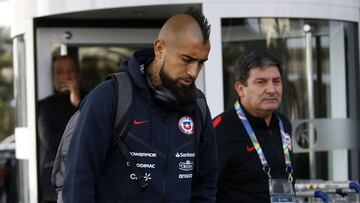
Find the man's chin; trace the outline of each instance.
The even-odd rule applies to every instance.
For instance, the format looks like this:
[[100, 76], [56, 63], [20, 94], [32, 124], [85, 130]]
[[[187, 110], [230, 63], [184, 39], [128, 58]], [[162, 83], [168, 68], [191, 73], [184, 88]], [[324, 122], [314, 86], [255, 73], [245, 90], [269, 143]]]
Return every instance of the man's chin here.
[[63, 90], [59, 89], [61, 90], [56, 90], [61, 94], [69, 94], [71, 92], [68, 90]]
[[278, 109], [280, 105], [280, 104], [277, 100], [276, 102], [274, 101], [270, 102], [263, 103], [263, 109], [267, 111], [274, 111]]

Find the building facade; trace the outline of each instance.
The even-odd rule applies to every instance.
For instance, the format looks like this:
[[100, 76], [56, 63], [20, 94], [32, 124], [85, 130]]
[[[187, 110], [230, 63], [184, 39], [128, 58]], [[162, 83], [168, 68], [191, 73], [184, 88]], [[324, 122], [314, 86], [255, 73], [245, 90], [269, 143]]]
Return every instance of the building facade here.
[[38, 202], [38, 141], [36, 125], [36, 102], [52, 93], [51, 72], [51, 60], [54, 55], [67, 53], [78, 57], [81, 68], [90, 77], [85, 85], [89, 90], [109, 72], [118, 70], [118, 64], [138, 48], [151, 47], [159, 28], [166, 19], [173, 14], [185, 11], [188, 7], [194, 7], [202, 10], [211, 24], [211, 50], [209, 58], [196, 83], [205, 92], [213, 117], [232, 106], [236, 95], [233, 89], [233, 62], [242, 55], [250, 51], [259, 49], [268, 51], [282, 62], [284, 70], [284, 98], [280, 111], [291, 119], [293, 126], [293, 145], [296, 165], [300, 168], [297, 177], [303, 179], [348, 180], [359, 180], [358, 152], [360, 131], [359, 127], [360, 103], [359, 43], [360, 1], [356, 0], [331, 1], [319, 0], [260, 0], [256, 1], [238, 0], [230, 0], [226, 1], [210, 0], [195, 1], [191, 0], [157, 1], [143, 0], [135, 1], [113, 0], [78, 0], [74, 1], [26, 0], [13, 0], [13, 13], [12, 34], [14, 45], [15, 90], [17, 113], [17, 119], [15, 131], [16, 141], [16, 156], [19, 161], [20, 195], [21, 202]]

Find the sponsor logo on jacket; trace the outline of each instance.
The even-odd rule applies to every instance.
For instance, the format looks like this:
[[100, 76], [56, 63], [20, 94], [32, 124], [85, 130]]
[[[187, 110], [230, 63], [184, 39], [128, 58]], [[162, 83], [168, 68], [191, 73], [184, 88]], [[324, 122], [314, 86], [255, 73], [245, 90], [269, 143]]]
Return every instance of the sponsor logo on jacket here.
[[179, 169], [183, 171], [189, 171], [193, 170], [194, 162], [189, 161], [188, 159], [186, 162], [179, 162]]
[[[145, 173], [144, 176], [145, 181], [151, 180], [151, 174], [149, 173]], [[133, 173], [130, 174], [130, 179], [133, 180], [137, 180], [137, 176]]]
[[[136, 167], [139, 168], [155, 168], [155, 164], [141, 163], [136, 163]], [[127, 167], [128, 166], [131, 166], [129, 162], [126, 162]]]
[[179, 174], [178, 178], [179, 176], [179, 179], [187, 179], [192, 178], [192, 174]]
[[150, 153], [136, 152], [129, 152], [131, 156], [142, 157], [150, 157], [155, 158], [156, 157], [156, 153]]
[[195, 153], [185, 152], [179, 152], [181, 153], [177, 152], [175, 155], [176, 158], [191, 157], [195, 157]]

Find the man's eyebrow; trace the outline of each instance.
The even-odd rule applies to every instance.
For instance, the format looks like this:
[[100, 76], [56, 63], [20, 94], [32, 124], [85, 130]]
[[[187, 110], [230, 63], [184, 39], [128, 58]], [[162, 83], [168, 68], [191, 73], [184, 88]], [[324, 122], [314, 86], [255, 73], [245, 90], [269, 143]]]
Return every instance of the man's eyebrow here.
[[263, 77], [259, 77], [255, 78], [255, 80], [267, 80], [267, 78]]
[[189, 55], [183, 54], [182, 56], [187, 58], [192, 61], [197, 61], [204, 62], [208, 60], [208, 58], [202, 59], [195, 58]]
[[[268, 78], [264, 77], [258, 77], [253, 80], [269, 80]], [[270, 80], [276, 80], [280, 79], [281, 81], [281, 76], [279, 76], [277, 77], [271, 78]]]

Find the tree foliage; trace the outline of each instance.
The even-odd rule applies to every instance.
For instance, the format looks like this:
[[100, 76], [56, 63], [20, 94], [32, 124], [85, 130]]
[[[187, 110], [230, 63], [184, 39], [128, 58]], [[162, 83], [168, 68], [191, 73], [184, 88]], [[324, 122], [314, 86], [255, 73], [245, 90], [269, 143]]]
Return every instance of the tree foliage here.
[[12, 41], [10, 35], [10, 29], [7, 27], [0, 27], [0, 140], [2, 140], [8, 136], [14, 133], [15, 113], [15, 109], [14, 105], [12, 105], [14, 97], [13, 90], [13, 70], [12, 63], [13, 65], [12, 48]]

